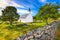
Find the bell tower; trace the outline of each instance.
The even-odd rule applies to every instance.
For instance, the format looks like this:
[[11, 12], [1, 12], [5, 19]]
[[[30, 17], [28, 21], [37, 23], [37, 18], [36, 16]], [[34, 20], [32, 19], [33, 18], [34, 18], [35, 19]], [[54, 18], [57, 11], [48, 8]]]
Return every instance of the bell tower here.
[[31, 9], [29, 7], [28, 11], [29, 15], [31, 13]]

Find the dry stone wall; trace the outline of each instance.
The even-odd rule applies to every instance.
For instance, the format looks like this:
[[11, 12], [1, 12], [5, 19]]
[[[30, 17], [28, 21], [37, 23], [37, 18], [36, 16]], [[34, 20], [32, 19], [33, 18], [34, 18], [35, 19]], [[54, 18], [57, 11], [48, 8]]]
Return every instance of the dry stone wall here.
[[52, 22], [52, 23], [41, 28], [36, 29], [32, 31], [30, 31], [27, 33], [21, 36], [20, 36], [14, 40], [53, 40], [54, 38], [55, 32], [58, 26], [59, 22], [60, 21], [56, 21]]

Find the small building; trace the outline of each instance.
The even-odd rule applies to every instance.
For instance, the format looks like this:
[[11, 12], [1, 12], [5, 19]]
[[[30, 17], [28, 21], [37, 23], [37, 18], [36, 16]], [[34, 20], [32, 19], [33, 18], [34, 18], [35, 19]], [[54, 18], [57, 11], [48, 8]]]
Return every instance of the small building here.
[[19, 22], [27, 23], [28, 22], [33, 22], [33, 16], [31, 14], [31, 10], [29, 8], [28, 13], [21, 15], [18, 21]]

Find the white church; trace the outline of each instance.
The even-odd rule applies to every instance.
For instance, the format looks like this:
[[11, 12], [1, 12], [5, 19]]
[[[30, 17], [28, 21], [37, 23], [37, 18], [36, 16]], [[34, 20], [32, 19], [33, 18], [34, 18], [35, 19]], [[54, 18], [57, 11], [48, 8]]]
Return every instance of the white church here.
[[32, 23], [33, 21], [33, 16], [31, 15], [31, 11], [29, 7], [28, 13], [21, 15], [18, 21], [19, 22], [28, 23], [26, 22]]

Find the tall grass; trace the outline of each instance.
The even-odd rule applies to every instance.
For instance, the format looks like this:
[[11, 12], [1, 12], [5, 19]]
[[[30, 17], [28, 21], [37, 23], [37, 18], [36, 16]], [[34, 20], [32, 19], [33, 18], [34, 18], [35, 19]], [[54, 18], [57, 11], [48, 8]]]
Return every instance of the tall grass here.
[[60, 40], [60, 23], [58, 27], [59, 28], [57, 28], [54, 40]]

